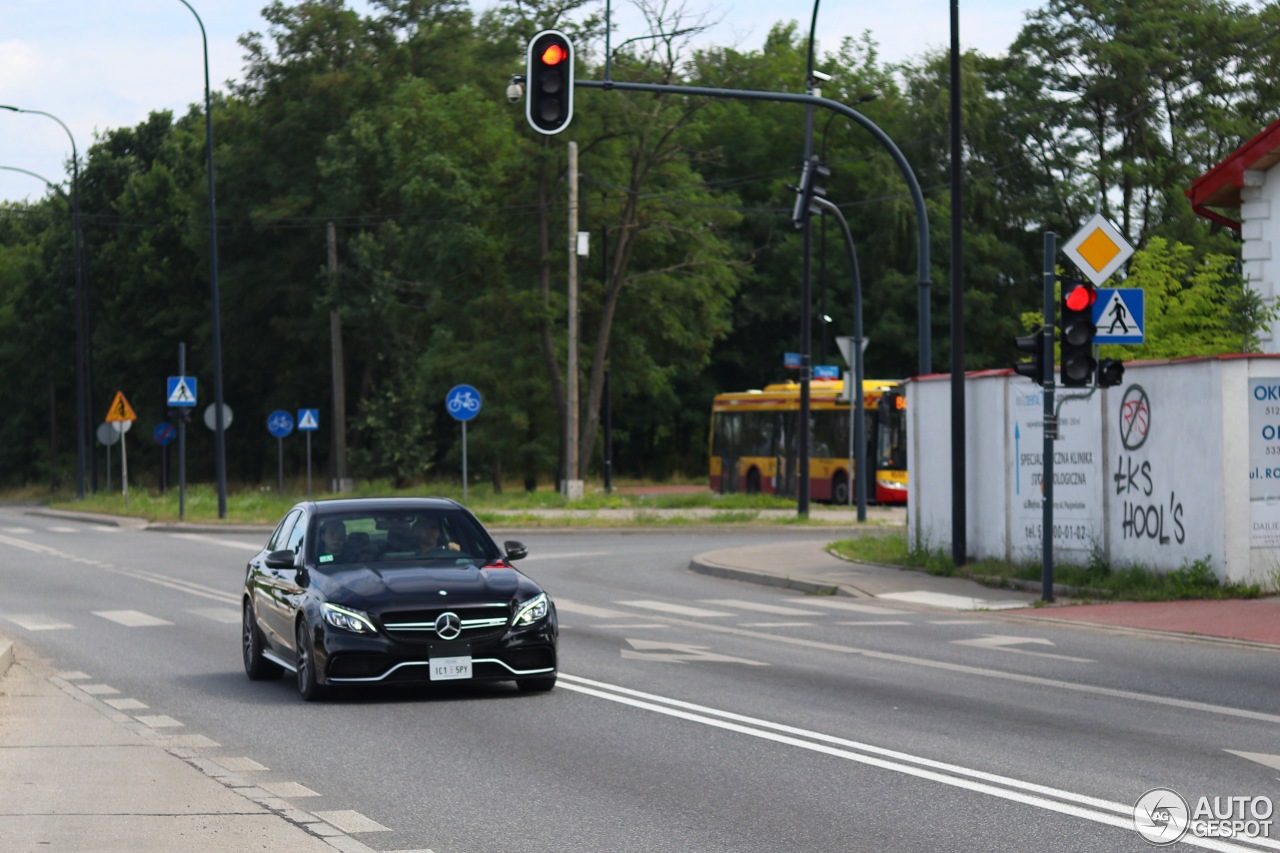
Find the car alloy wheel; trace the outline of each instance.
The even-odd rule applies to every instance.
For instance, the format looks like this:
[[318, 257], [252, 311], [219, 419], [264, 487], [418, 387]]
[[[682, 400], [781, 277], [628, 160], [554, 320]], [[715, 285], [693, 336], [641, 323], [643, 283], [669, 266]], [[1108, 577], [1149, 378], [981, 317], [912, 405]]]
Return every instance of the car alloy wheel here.
[[245, 672], [251, 680], [266, 680], [279, 678], [284, 670], [277, 664], [265, 658], [262, 653], [262, 636], [257, 626], [252, 604], [246, 600], [243, 606], [243, 619], [242, 648]]
[[325, 690], [318, 682], [315, 668], [316, 664], [313, 650], [310, 644], [308, 627], [305, 620], [300, 620], [297, 625], [296, 634], [296, 656], [297, 678], [299, 693], [305, 701], [313, 701], [323, 697]]

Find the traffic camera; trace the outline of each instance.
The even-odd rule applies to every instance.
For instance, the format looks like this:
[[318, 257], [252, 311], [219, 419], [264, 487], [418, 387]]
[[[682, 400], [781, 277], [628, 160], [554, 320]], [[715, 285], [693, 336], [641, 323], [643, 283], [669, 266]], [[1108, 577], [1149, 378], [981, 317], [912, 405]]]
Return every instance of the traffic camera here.
[[528, 47], [526, 74], [526, 114], [530, 125], [534, 130], [547, 135], [559, 133], [569, 125], [573, 115], [574, 58], [573, 45], [566, 35], [556, 30], [545, 30], [534, 36]]

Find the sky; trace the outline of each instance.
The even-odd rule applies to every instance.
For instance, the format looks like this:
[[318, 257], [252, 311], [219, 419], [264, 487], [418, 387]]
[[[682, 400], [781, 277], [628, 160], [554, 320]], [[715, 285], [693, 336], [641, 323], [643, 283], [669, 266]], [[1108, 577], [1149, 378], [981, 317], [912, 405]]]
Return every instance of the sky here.
[[[0, 111], [0, 168], [0, 201], [36, 200], [48, 192], [44, 180], [68, 185], [72, 141], [82, 161], [97, 133], [141, 123], [151, 111], [169, 109], [180, 115], [204, 99], [204, 70], [200, 27], [195, 15], [179, 0], [0, 0], [0, 104], [50, 113], [66, 125], [70, 133], [45, 116]], [[897, 0], [893, 3], [828, 0], [818, 5], [818, 50], [834, 50], [844, 36], [870, 31], [886, 62], [902, 61], [949, 44], [950, 5], [942, 0]], [[683, 0], [688, 14], [719, 22], [706, 35], [710, 42], [755, 51], [778, 20], [796, 19], [806, 35], [813, 6], [809, 3], [781, 4], [774, 0]], [[243, 51], [236, 39], [247, 32], [266, 29], [260, 13], [269, 0], [190, 0], [207, 32], [211, 84], [216, 91], [242, 76]], [[993, 55], [1003, 53], [1024, 23], [1026, 12], [1041, 5], [1024, 0], [964, 0], [960, 4], [961, 47]], [[645, 32], [641, 18], [626, 0], [613, 0], [614, 44]], [[490, 5], [486, 0], [472, 0], [478, 12]], [[364, 0], [347, 0], [356, 9], [366, 10]], [[506, 71], [493, 85], [506, 87]]]

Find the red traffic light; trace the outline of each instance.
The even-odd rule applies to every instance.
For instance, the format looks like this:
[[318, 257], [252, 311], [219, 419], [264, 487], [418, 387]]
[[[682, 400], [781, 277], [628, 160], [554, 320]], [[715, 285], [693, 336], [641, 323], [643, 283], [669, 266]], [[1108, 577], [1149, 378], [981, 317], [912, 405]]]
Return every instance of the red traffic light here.
[[1093, 305], [1097, 298], [1096, 290], [1091, 285], [1083, 284], [1075, 284], [1065, 296], [1063, 301], [1065, 306], [1072, 311], [1085, 311]]
[[544, 50], [541, 55], [541, 60], [545, 65], [552, 66], [556, 65], [568, 58], [568, 52], [561, 45], [553, 43]]

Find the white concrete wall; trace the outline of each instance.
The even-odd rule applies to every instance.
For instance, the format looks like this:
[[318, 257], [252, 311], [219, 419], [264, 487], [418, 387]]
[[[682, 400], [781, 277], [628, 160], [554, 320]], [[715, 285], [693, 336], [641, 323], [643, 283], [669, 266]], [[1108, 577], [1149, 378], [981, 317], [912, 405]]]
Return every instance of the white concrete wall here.
[[[1069, 400], [1059, 408], [1061, 438], [1054, 443], [1054, 563], [1083, 564], [1096, 553], [1114, 567], [1141, 566], [1165, 572], [1204, 558], [1221, 578], [1280, 587], [1280, 357], [1226, 357], [1129, 364], [1122, 385], [1099, 391], [1087, 400]], [[1008, 370], [975, 374], [966, 378], [966, 534], [969, 556], [1035, 564], [1042, 558], [1043, 397], [1040, 387]], [[944, 375], [907, 383], [910, 437], [908, 535], [913, 547], [950, 551], [952, 541], [950, 379]], [[1058, 400], [1082, 391], [1057, 388]]]
[[[1244, 185], [1241, 190], [1241, 209], [1243, 274], [1251, 287], [1267, 300], [1274, 299], [1280, 292], [1277, 281], [1278, 266], [1274, 254], [1280, 250], [1280, 168], [1273, 168], [1268, 171], [1248, 170], [1244, 173]], [[1280, 329], [1274, 326], [1262, 335], [1262, 351], [1268, 353], [1280, 353]]]

